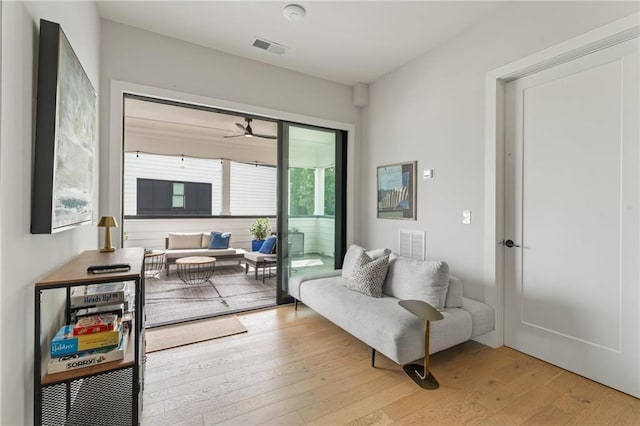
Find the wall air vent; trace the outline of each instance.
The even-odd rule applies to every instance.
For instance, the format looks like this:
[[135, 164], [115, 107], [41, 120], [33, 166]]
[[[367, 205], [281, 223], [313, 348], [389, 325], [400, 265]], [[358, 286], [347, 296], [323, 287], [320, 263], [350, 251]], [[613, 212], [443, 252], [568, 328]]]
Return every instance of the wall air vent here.
[[252, 45], [260, 49], [268, 51], [275, 54], [281, 55], [285, 53], [287, 49], [286, 47], [274, 42], [269, 41], [264, 39], [256, 38]]
[[425, 242], [426, 238], [426, 234], [424, 231], [404, 230], [400, 230], [399, 235], [399, 255], [421, 260], [425, 260], [426, 254], [426, 246]]

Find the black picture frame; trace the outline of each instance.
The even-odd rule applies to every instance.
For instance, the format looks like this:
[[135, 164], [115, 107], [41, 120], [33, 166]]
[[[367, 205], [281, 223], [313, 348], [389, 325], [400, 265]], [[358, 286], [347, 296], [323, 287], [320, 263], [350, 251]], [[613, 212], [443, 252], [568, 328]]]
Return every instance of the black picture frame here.
[[41, 19], [38, 54], [38, 81], [32, 191], [31, 230], [32, 234], [49, 234], [64, 231], [92, 221], [94, 217], [96, 156], [97, 134], [97, 95], [95, 90], [59, 24]]
[[377, 167], [377, 218], [390, 219], [395, 219], [416, 220], [416, 179], [417, 161], [399, 163], [381, 166]]

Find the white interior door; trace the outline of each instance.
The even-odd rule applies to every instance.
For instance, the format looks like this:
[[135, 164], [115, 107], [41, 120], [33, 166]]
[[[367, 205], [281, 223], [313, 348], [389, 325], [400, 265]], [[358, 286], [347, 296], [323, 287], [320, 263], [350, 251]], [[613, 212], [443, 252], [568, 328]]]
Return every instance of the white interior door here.
[[640, 216], [639, 211], [640, 181], [638, 53], [639, 43], [637, 38], [511, 82], [506, 85], [505, 134], [505, 236], [521, 247], [505, 248], [505, 343], [509, 346], [640, 398], [640, 283], [639, 262]]

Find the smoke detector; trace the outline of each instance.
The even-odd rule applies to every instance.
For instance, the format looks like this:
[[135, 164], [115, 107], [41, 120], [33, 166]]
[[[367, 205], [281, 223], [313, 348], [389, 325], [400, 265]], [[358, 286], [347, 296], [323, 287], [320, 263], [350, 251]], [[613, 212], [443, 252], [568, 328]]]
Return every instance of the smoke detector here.
[[283, 10], [283, 14], [286, 19], [290, 21], [296, 21], [302, 19], [305, 15], [306, 11], [302, 6], [295, 4], [290, 4], [285, 6]]

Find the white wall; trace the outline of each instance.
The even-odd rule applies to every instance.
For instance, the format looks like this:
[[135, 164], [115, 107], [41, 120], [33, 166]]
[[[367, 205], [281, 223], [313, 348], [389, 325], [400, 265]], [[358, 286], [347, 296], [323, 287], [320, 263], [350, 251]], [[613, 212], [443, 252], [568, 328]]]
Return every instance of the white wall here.
[[123, 178], [124, 208], [124, 215], [137, 215], [137, 178], [176, 181], [207, 183], [212, 185], [212, 214], [221, 214], [222, 208], [222, 167], [219, 160], [186, 157], [158, 155], [143, 153], [138, 154], [131, 152], [124, 154], [125, 162]]
[[[102, 20], [102, 66], [101, 107], [103, 121], [101, 125], [101, 171], [101, 205], [103, 214], [119, 215], [120, 189], [118, 165], [120, 137], [113, 123], [109, 123], [110, 89], [114, 80], [139, 85], [148, 86], [161, 92], [169, 91], [203, 99], [221, 100], [225, 103], [251, 106], [249, 112], [262, 113], [273, 111], [291, 113], [277, 116], [288, 120], [291, 114], [343, 123], [359, 125], [360, 111], [353, 106], [350, 87], [254, 61], [238, 57], [114, 22]], [[355, 216], [353, 199], [350, 199], [351, 215]], [[211, 106], [225, 106], [217, 103]]]
[[304, 233], [304, 253], [315, 253], [322, 254], [326, 256], [333, 257], [335, 248], [335, 237], [334, 233], [335, 225], [335, 221], [333, 217], [315, 217], [291, 217], [288, 222], [289, 228], [297, 228], [300, 232]]
[[[472, 297], [484, 300], [485, 286], [492, 287], [493, 283], [483, 283], [484, 217], [484, 161], [485, 75], [491, 70], [637, 11], [639, 6], [634, 3], [539, 2], [533, 3], [504, 4], [501, 11], [488, 20], [476, 25], [454, 39], [375, 82], [370, 89], [370, 104], [363, 112], [363, 130], [361, 152], [361, 186], [362, 224], [359, 232], [366, 247], [387, 246], [397, 251], [398, 229], [410, 228], [425, 230], [427, 238], [427, 258], [447, 260], [453, 272], [464, 280], [466, 290]], [[375, 211], [376, 199], [376, 165], [418, 160], [417, 222], [377, 219]], [[435, 180], [423, 181], [421, 177], [424, 168], [435, 168]], [[462, 212], [465, 208], [472, 210], [472, 225], [462, 225]]]
[[30, 235], [30, 206], [33, 146], [34, 135], [36, 71], [39, 19], [43, 18], [60, 23], [94, 87], [99, 88], [100, 21], [94, 3], [4, 2], [2, 6], [2, 60], [0, 146], [0, 210], [2, 214], [0, 218], [0, 286], [2, 293], [0, 300], [1, 382], [0, 425], [25, 425], [33, 422], [33, 370], [34, 282], [81, 251], [97, 247], [97, 228], [92, 224], [54, 235]]

